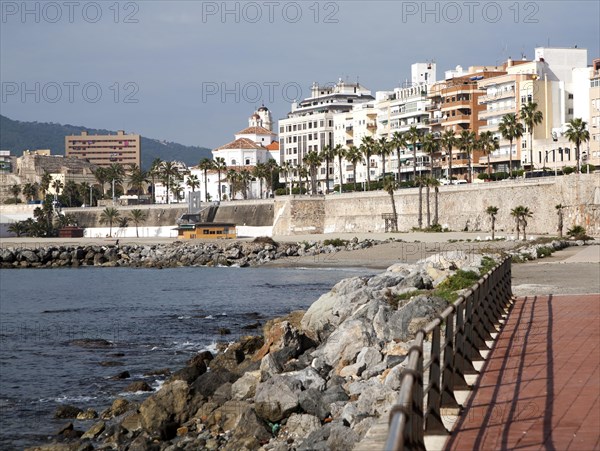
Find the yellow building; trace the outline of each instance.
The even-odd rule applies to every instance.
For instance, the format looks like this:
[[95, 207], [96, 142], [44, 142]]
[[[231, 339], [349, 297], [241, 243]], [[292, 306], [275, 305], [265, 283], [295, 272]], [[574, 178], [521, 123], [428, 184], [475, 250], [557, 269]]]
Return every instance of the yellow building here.
[[178, 238], [183, 239], [216, 239], [220, 238], [225, 239], [237, 238], [236, 229], [236, 225], [232, 223], [193, 223], [191, 224], [181, 224], [177, 227], [178, 233]]
[[107, 167], [113, 164], [127, 165], [134, 164], [141, 165], [141, 139], [139, 134], [126, 134], [121, 130], [115, 135], [89, 135], [85, 130], [79, 135], [71, 135], [65, 137], [65, 155], [72, 158], [85, 159], [92, 163], [102, 167]]

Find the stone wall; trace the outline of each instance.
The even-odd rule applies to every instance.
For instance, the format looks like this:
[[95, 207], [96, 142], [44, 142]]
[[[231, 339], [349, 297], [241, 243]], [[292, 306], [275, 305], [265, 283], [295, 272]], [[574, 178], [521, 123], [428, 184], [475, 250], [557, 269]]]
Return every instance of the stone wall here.
[[[499, 210], [496, 221], [496, 230], [500, 233], [515, 234], [514, 218], [510, 214], [511, 209], [519, 205], [527, 206], [534, 215], [528, 222], [528, 233], [541, 234], [556, 234], [557, 218], [555, 207], [559, 203], [566, 206], [564, 213], [564, 230], [576, 224], [585, 226], [589, 234], [600, 235], [600, 175], [596, 173], [566, 176], [536, 180], [522, 180], [454, 186], [441, 186], [439, 194], [439, 223], [455, 231], [467, 230], [489, 232], [491, 226], [490, 219], [484, 210], [489, 206], [497, 206]], [[387, 193], [380, 191], [332, 195], [325, 198], [291, 197], [279, 198], [276, 202], [276, 220], [273, 231], [273, 235], [287, 235], [311, 233], [356, 232], [384, 232], [384, 221], [381, 214], [392, 212], [391, 199]], [[418, 210], [418, 189], [400, 189], [395, 192], [395, 203], [399, 218], [399, 230], [408, 231], [417, 226]], [[423, 225], [426, 226], [426, 189], [423, 189]], [[434, 190], [430, 191], [430, 207], [432, 222], [434, 215]]]

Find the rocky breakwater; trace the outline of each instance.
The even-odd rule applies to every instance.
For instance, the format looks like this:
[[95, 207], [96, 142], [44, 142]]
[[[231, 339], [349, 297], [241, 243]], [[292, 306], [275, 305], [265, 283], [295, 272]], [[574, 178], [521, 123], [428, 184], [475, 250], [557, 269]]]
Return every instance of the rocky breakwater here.
[[239, 241], [232, 242], [222, 241], [211, 243], [197, 243], [177, 241], [168, 244], [146, 245], [131, 244], [117, 245], [76, 245], [62, 246], [50, 245], [46, 247], [30, 248], [20, 247], [0, 249], [0, 268], [45, 268], [89, 266], [162, 268], [186, 266], [238, 266], [242, 267], [259, 265], [268, 261], [307, 255], [329, 254], [344, 250], [358, 250], [386, 242], [368, 239], [360, 241], [357, 239], [332, 243], [324, 242], [278, 243], [268, 238], [258, 238], [251, 242]]
[[79, 432], [69, 423], [54, 443], [29, 450], [73, 450], [112, 449], [172, 451], [183, 450], [344, 450], [351, 450], [381, 418], [385, 420], [398, 395], [405, 359], [415, 333], [448, 306], [448, 301], [436, 294], [457, 276], [463, 276], [468, 270], [479, 274], [482, 265], [490, 268], [491, 260], [477, 255], [454, 252], [427, 258], [413, 265], [395, 264], [381, 274], [349, 278], [341, 281], [319, 299], [305, 312], [294, 312], [286, 317], [270, 321], [265, 325], [263, 338], [249, 336], [229, 345], [214, 357], [208, 352], [199, 353], [188, 362], [188, 366], [173, 374], [161, 389], [138, 405], [117, 400], [98, 420], [89, 420]]

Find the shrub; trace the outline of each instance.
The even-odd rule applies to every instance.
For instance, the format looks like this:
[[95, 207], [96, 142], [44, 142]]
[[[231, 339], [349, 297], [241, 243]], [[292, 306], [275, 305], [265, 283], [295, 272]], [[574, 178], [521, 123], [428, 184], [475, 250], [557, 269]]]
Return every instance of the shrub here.
[[543, 247], [538, 247], [536, 250], [537, 258], [542, 258], [546, 257], [551, 256], [553, 252], [553, 248], [545, 246], [541, 246]]
[[562, 171], [564, 175], [567, 175], [572, 173], [575, 172], [576, 168], [570, 166], [566, 166], [562, 168]]
[[491, 179], [491, 175], [486, 173], [482, 173], [478, 174], [477, 178], [481, 180], [487, 180]]
[[581, 166], [580, 171], [582, 173], [593, 173], [595, 170], [596, 169], [594, 165], [589, 164], [585, 164]]
[[274, 246], [278, 246], [278, 243], [271, 238], [272, 237], [264, 236], [258, 236], [260, 237], [256, 237], [253, 241], [255, 243], [270, 244]]
[[348, 242], [349, 241], [338, 238], [334, 238], [336, 239], [328, 239], [323, 241], [323, 245], [326, 246], [332, 245], [335, 247], [345, 247]]
[[585, 241], [593, 239], [593, 238], [587, 235], [586, 230], [583, 226], [579, 225], [575, 225], [567, 231], [567, 236], [569, 236], [576, 240], [581, 240]]

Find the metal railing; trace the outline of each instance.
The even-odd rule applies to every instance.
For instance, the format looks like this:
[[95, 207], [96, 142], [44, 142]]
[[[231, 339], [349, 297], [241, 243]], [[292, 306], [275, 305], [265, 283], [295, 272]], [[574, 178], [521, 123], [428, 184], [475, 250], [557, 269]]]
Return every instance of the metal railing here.
[[[507, 314], [511, 304], [512, 295], [511, 286], [511, 259], [507, 258], [485, 275], [452, 305], [434, 320], [418, 331], [413, 345], [410, 349], [407, 358], [408, 362], [403, 372], [398, 401], [392, 408], [389, 418], [389, 431], [384, 450], [402, 451], [407, 450], [425, 450], [424, 435], [445, 435], [450, 434], [442, 422], [442, 409], [459, 412], [461, 408], [454, 395], [454, 391], [469, 389], [464, 375], [478, 374], [472, 362], [483, 360], [480, 351], [489, 349], [486, 341], [492, 340], [492, 333], [497, 333], [499, 329], [500, 319]], [[431, 350], [428, 359], [424, 357], [423, 343], [431, 334]], [[425, 374], [429, 380], [424, 384]]]

